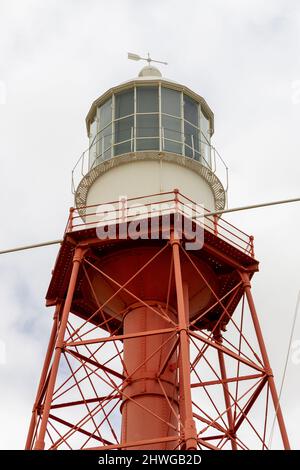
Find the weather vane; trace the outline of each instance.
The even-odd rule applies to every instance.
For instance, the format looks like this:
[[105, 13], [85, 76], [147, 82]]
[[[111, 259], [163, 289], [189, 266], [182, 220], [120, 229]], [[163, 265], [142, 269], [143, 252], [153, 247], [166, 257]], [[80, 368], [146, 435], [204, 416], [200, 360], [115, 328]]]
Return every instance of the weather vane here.
[[166, 62], [155, 60], [153, 60], [150, 56], [149, 52], [148, 51], [147, 57], [142, 57], [136, 54], [128, 52], [128, 59], [135, 60], [135, 61], [144, 60], [148, 62], [149, 66], [151, 65], [151, 62], [159, 63], [161, 64], [168, 65], [168, 63]]

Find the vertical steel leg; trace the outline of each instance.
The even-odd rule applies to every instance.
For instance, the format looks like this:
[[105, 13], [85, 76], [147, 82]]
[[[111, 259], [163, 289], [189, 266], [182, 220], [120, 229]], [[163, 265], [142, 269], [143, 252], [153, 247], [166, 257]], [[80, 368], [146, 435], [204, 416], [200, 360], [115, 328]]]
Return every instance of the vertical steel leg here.
[[187, 286], [184, 288], [182, 280], [181, 267], [179, 249], [179, 241], [173, 238], [172, 237], [171, 242], [173, 251], [174, 271], [177, 298], [178, 318], [178, 323], [180, 342], [180, 356], [179, 360], [180, 370], [180, 379], [182, 383], [182, 387], [181, 389], [183, 396], [181, 396], [180, 403], [181, 408], [180, 412], [183, 422], [183, 432], [185, 445], [185, 449], [190, 450], [197, 449], [197, 433], [195, 423], [193, 417], [191, 392], [190, 369], [189, 341], [188, 328], [188, 324], [186, 316], [189, 313], [185, 311], [185, 306], [188, 301], [188, 293]]
[[290, 449], [290, 445], [279, 400], [268, 356], [259, 322], [251, 291], [251, 286], [250, 279], [248, 273], [240, 273], [240, 274], [244, 284], [244, 287], [255, 330], [259, 345], [263, 361], [268, 377], [268, 381], [273, 402], [281, 435], [284, 447], [286, 450]]
[[73, 266], [68, 288], [67, 294], [63, 310], [56, 344], [54, 357], [52, 366], [45, 400], [41, 424], [35, 446], [35, 450], [43, 450], [45, 446], [45, 437], [54, 389], [59, 365], [63, 345], [64, 337], [75, 288], [80, 265], [84, 253], [81, 248], [76, 248], [73, 260]]
[[53, 319], [53, 324], [49, 341], [47, 350], [39, 383], [35, 401], [33, 408], [32, 413], [30, 424], [25, 447], [25, 450], [30, 450], [32, 447], [32, 442], [35, 429], [36, 425], [37, 412], [43, 398], [43, 393], [53, 353], [54, 349], [57, 332], [59, 311], [60, 309], [60, 303], [56, 307]]

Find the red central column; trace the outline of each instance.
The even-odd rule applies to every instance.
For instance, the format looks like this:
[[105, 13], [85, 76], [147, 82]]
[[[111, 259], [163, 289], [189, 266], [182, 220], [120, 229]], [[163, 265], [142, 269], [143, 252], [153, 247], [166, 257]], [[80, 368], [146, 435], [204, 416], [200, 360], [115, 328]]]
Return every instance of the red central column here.
[[[124, 393], [122, 407], [122, 433], [121, 440], [122, 444], [140, 441], [178, 436], [178, 395], [176, 337], [175, 332], [170, 332], [163, 334], [157, 334], [124, 340], [124, 362], [130, 377], [123, 389]], [[128, 334], [165, 329], [172, 327], [172, 323], [162, 317], [166, 305], [156, 302], [148, 302], [148, 307], [140, 303], [132, 304], [124, 318], [124, 335]], [[130, 447], [130, 449], [155, 449], [160, 450], [176, 448], [176, 440], [169, 442], [161, 442], [147, 445]], [[176, 315], [168, 309], [168, 317], [174, 320]]]

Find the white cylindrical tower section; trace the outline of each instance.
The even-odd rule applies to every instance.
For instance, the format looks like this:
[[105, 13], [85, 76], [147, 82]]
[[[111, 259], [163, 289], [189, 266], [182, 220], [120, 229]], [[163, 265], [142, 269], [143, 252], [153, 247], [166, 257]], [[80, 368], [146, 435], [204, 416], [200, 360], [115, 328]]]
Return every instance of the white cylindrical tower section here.
[[162, 78], [158, 69], [152, 66], [145, 66], [137, 78], [110, 89], [93, 103], [86, 119], [88, 133], [90, 141], [89, 154], [89, 171], [80, 182], [75, 195], [75, 203], [77, 207], [103, 203], [117, 200], [121, 195], [130, 198], [166, 192], [178, 188], [181, 193], [210, 210], [223, 209], [225, 205], [225, 189], [212, 168], [212, 156], [210, 139], [214, 129], [214, 120], [213, 113], [203, 98], [184, 86]]

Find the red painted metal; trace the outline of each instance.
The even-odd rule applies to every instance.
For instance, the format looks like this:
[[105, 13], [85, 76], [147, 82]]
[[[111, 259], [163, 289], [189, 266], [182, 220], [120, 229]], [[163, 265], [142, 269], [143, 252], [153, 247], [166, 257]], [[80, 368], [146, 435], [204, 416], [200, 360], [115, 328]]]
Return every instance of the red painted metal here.
[[[113, 240], [101, 240], [96, 235], [96, 208], [71, 209], [66, 232], [56, 263], [46, 298], [47, 305], [56, 306], [53, 327], [33, 409], [26, 445], [26, 449], [190, 449], [231, 449], [268, 448], [268, 416], [273, 402], [284, 448], [290, 447], [268, 358], [250, 288], [250, 280], [259, 266], [254, 257], [253, 239], [223, 220], [205, 213], [203, 248], [188, 253], [172, 224], [170, 240], [159, 237], [163, 230], [158, 207], [157, 239], [131, 240], [117, 237]], [[160, 196], [175, 203], [174, 214], [184, 213], [183, 205], [192, 202], [176, 190], [162, 195], [152, 195], [154, 203]], [[116, 221], [117, 225], [129, 223], [123, 201]], [[130, 201], [135, 203], [152, 200], [149, 195]]]
[[276, 416], [278, 421], [278, 425], [280, 429], [282, 440], [286, 449], [290, 449], [290, 445], [279, 401], [277, 393], [273, 375], [270, 364], [259, 321], [251, 291], [251, 286], [249, 277], [248, 273], [241, 273], [241, 276], [244, 283], [245, 294], [246, 294], [252, 318], [258, 341], [268, 380], [269, 384], [270, 390], [274, 404]]
[[[131, 305], [123, 318], [123, 326], [125, 338], [128, 334], [128, 339], [124, 340], [124, 353], [123, 358], [130, 378], [123, 384], [123, 402], [121, 407], [122, 419], [122, 425], [121, 442], [128, 442], [152, 439], [158, 436], [177, 436], [178, 420], [178, 397], [177, 370], [168, 366], [176, 362], [176, 351], [173, 347], [176, 343], [176, 332], [152, 335], [146, 335], [142, 337], [129, 338], [132, 333], [136, 333], [154, 328], [159, 331], [165, 329], [170, 325], [167, 321], [142, 304], [138, 303]], [[173, 442], [162, 443], [157, 447], [163, 450], [172, 448]], [[155, 354], [151, 359], [147, 360], [151, 352], [159, 349], [159, 354]], [[166, 361], [168, 365], [159, 373], [160, 365]], [[165, 313], [175, 320], [175, 314], [169, 310]], [[144, 447], [151, 449], [151, 445]], [[157, 419], [158, 415], [162, 420]]]
[[[133, 209], [139, 207], [141, 216], [148, 217], [151, 206], [151, 215], [161, 215], [171, 212], [184, 214], [186, 209], [190, 209], [192, 212], [191, 216], [203, 224], [204, 228], [212, 232], [220, 238], [229, 243], [253, 257], [254, 257], [253, 240], [253, 236], [250, 236], [219, 216], [211, 215], [208, 209], [202, 208], [189, 198], [181, 193], [177, 188], [172, 191], [141, 196], [124, 200], [123, 199], [106, 202], [104, 203], [112, 209], [106, 209], [109, 218], [106, 218], [106, 222], [117, 223], [133, 220], [135, 216], [132, 212], [125, 211], [126, 205]], [[66, 233], [93, 227], [99, 222], [98, 211], [100, 204], [81, 206], [78, 208], [71, 208], [67, 226]]]

